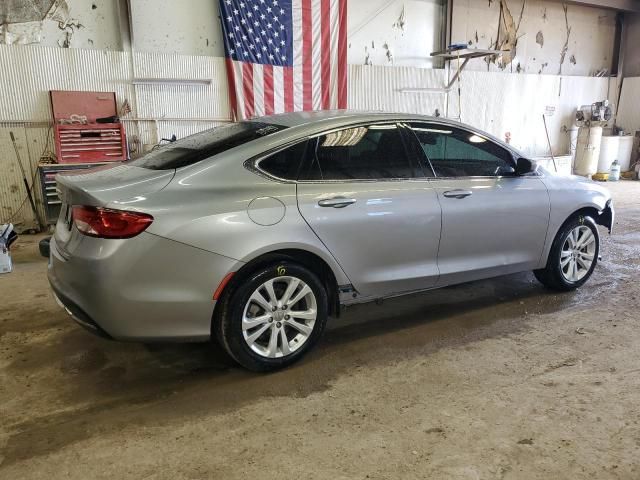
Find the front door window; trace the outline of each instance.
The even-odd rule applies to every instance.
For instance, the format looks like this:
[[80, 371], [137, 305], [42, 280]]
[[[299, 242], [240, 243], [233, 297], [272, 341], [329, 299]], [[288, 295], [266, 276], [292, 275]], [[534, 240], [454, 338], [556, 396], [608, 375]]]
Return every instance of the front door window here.
[[483, 137], [468, 131], [442, 125], [420, 124], [412, 124], [411, 128], [415, 133], [437, 176], [442, 177], [485, 177], [514, 175], [515, 171], [511, 154], [502, 147]]

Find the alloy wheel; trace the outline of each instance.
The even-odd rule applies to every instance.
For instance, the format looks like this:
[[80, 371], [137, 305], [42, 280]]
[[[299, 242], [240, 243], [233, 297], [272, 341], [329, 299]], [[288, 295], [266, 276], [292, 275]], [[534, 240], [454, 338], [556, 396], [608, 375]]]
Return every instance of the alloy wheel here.
[[571, 282], [576, 282], [582, 279], [590, 270], [595, 258], [596, 250], [596, 239], [594, 234], [589, 227], [582, 225], [573, 229], [566, 238], [561, 251], [560, 260], [560, 265], [562, 273], [565, 279]]
[[266, 281], [253, 292], [245, 306], [242, 318], [242, 330], [244, 339], [248, 347], [254, 352], [263, 357], [270, 358], [284, 357], [293, 353], [307, 342], [313, 331], [317, 316], [317, 305], [316, 298], [311, 288], [301, 279], [291, 276], [280, 276]]

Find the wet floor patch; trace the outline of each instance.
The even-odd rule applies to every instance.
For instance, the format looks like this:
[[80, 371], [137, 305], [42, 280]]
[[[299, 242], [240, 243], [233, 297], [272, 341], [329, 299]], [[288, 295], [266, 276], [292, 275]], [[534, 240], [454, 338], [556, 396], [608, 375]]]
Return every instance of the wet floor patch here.
[[364, 365], [368, 368], [402, 359], [422, 358], [442, 348], [452, 348], [486, 339], [519, 334], [528, 329], [527, 316], [558, 311], [571, 305], [573, 297], [546, 293], [527, 273], [389, 300], [381, 306], [370, 304], [350, 307], [340, 319], [332, 319], [330, 327], [319, 346], [302, 362], [285, 371], [260, 376], [239, 369], [216, 347], [208, 344], [158, 345], [123, 344], [99, 339], [79, 329], [68, 330], [54, 341], [31, 346], [27, 363], [17, 360], [8, 367], [17, 371], [33, 370], [54, 366], [56, 382], [62, 386], [54, 395], [64, 403], [78, 408], [64, 413], [45, 414], [11, 426], [4, 462], [8, 464], [57, 450], [69, 444], [95, 435], [116, 409], [127, 424], [144, 424], [169, 417], [174, 421], [206, 414], [223, 414], [268, 397], [303, 397], [326, 390], [335, 379]]

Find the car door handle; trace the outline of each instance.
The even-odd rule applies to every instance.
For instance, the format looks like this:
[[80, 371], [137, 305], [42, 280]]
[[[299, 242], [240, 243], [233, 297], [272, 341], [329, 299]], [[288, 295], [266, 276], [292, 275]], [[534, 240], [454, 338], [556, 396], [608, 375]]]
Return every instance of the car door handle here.
[[351, 198], [339, 197], [335, 197], [328, 199], [320, 200], [318, 203], [319, 206], [324, 207], [343, 208], [355, 203], [356, 203], [356, 199]]
[[472, 192], [469, 190], [456, 189], [454, 190], [446, 191], [442, 194], [448, 198], [453, 198], [462, 199], [464, 198], [472, 195]]

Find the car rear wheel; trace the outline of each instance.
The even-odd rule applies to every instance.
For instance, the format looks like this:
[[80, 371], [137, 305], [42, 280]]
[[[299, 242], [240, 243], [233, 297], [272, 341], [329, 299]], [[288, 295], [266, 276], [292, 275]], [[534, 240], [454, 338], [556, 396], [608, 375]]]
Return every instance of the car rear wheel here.
[[254, 371], [268, 371], [284, 367], [296, 361], [312, 348], [322, 334], [327, 320], [327, 293], [322, 283], [314, 273], [299, 265], [287, 262], [282, 262], [263, 267], [254, 272], [225, 297], [218, 320], [217, 336], [230, 356], [243, 366]]
[[579, 287], [585, 283], [591, 275], [597, 264], [599, 251], [599, 236], [597, 227], [592, 217], [576, 216], [569, 219], [560, 230], [554, 240], [548, 259], [546, 268], [534, 271], [535, 276], [541, 283], [549, 288], [564, 291], [571, 290]]

